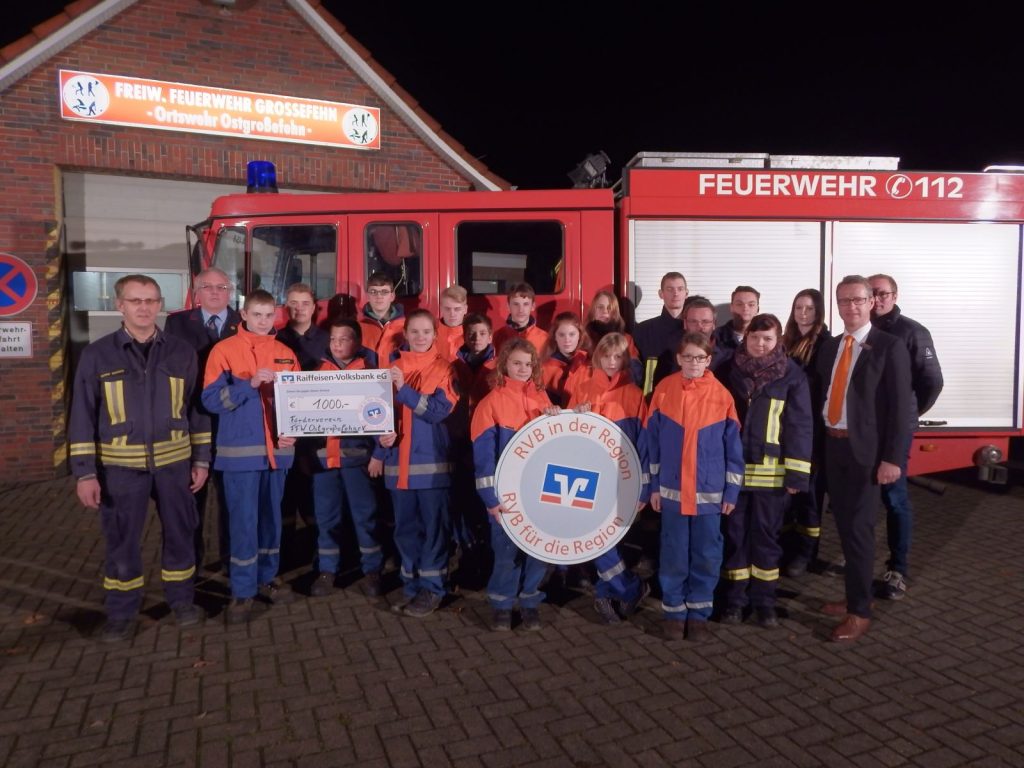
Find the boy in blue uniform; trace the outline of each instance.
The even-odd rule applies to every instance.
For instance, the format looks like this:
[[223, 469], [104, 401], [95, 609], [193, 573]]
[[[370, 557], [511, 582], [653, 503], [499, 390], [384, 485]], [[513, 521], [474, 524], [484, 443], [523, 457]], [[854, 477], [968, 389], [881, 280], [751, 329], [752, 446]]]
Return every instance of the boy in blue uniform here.
[[233, 601], [226, 613], [227, 623], [243, 623], [250, 618], [253, 599], [258, 592], [271, 602], [282, 603], [294, 599], [290, 589], [276, 579], [279, 563], [281, 528], [280, 510], [286, 472], [293, 460], [295, 437], [277, 436], [274, 420], [273, 387], [275, 371], [299, 371], [299, 365], [292, 350], [274, 339], [274, 299], [268, 292], [257, 289], [247, 296], [242, 314], [244, 324], [236, 335], [217, 344], [211, 352], [206, 369], [202, 403], [208, 410], [219, 415], [215, 466], [223, 475], [230, 527], [230, 578]]

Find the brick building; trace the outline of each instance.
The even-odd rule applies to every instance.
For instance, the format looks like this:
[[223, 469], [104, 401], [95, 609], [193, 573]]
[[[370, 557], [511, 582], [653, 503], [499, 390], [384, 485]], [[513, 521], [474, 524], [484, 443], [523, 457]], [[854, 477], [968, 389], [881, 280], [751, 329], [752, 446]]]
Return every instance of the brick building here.
[[[64, 471], [66, 454], [64, 426], [72, 367], [78, 348], [118, 326], [110, 289], [119, 275], [142, 270], [161, 279], [169, 310], [181, 305], [188, 288], [185, 227], [206, 218], [214, 197], [245, 187], [247, 161], [272, 160], [282, 189], [343, 191], [492, 190], [506, 186], [449, 137], [317, 1], [307, 0], [79, 0], [0, 53], [0, 274], [14, 263], [3, 254], [26, 262], [39, 283], [36, 299], [14, 315], [0, 302], [0, 337], [30, 323], [31, 356], [0, 356], [0, 399], [6, 406], [0, 426], [0, 483], [42, 479]], [[275, 140], [258, 138], [224, 117], [220, 134], [188, 132], [177, 126], [190, 125], [167, 100], [185, 103], [224, 88], [236, 99], [274, 95], [277, 104], [330, 102], [343, 111], [355, 104], [377, 132], [360, 137], [372, 147], [280, 139], [302, 131], [290, 117], [273, 116]], [[116, 94], [105, 94], [111, 105], [118, 97], [147, 98], [146, 81], [160, 81], [156, 108], [139, 108], [140, 126], [93, 118], [92, 84], [111, 83], [117, 76]], [[269, 132], [271, 118], [258, 117]]]

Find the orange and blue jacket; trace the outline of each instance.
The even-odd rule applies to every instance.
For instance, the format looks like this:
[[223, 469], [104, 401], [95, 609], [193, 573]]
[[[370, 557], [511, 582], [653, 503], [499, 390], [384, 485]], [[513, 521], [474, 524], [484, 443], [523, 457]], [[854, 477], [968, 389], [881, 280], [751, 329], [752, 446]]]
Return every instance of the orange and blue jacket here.
[[209, 416], [196, 406], [193, 396], [198, 376], [196, 353], [189, 344], [158, 329], [145, 357], [134, 347], [134, 339], [122, 328], [85, 347], [76, 371], [68, 429], [70, 468], [76, 477], [96, 474], [98, 465], [148, 471], [188, 460], [197, 466], [209, 466], [211, 441]]
[[522, 338], [532, 343], [539, 354], [549, 335], [537, 325], [535, 317], [531, 316], [526, 326], [520, 329], [513, 325], [510, 316], [507, 320], [506, 325], [497, 330], [493, 337], [493, 346], [498, 353], [504, 344], [515, 338]]
[[557, 350], [541, 364], [543, 385], [552, 403], [562, 407], [567, 407], [577, 377], [584, 374], [588, 366], [589, 356], [585, 350], [577, 350], [571, 357], [567, 357]]
[[551, 403], [546, 393], [535, 385], [533, 381], [519, 382], [506, 378], [503, 384], [494, 388], [478, 405], [472, 417], [471, 432], [477, 491], [488, 510], [498, 505], [500, 501], [495, 488], [495, 473], [498, 461], [504, 449], [517, 431], [530, 421], [539, 416]]
[[395, 394], [396, 424], [397, 439], [391, 447], [375, 446], [374, 457], [384, 460], [385, 487], [392, 490], [412, 490], [450, 487], [453, 467], [450, 456], [450, 440], [446, 420], [451, 413], [458, 399], [455, 373], [452, 366], [434, 344], [427, 352], [401, 351], [393, 364], [404, 373], [404, 384]]
[[362, 343], [367, 348], [374, 351], [379, 361], [385, 361], [390, 360], [392, 355], [404, 342], [405, 315], [403, 305], [394, 302], [390, 309], [388, 318], [383, 321], [376, 318], [371, 312], [368, 302], [362, 309], [362, 315], [359, 319]]
[[723, 503], [736, 503], [742, 485], [744, 465], [739, 423], [733, 397], [708, 370], [701, 379], [691, 379], [675, 374], [661, 381], [656, 388], [648, 408], [645, 425], [645, 441], [647, 446], [651, 491], [660, 493], [662, 500], [674, 506], [662, 507], [666, 511], [673, 511], [676, 505], [682, 515], [718, 514]]
[[643, 428], [647, 407], [642, 391], [633, 381], [631, 371], [624, 369], [611, 378], [600, 368], [586, 367], [576, 374], [574, 387], [567, 407], [572, 408], [589, 402], [591, 412], [604, 417], [616, 424], [635, 447], [642, 466], [645, 470], [642, 477], [641, 500], [646, 501], [649, 496], [649, 480], [646, 470], [648, 466], [646, 443], [643, 437]]
[[464, 342], [464, 330], [462, 325], [452, 327], [445, 325], [443, 321], [439, 321], [437, 329], [437, 336], [436, 343], [439, 349], [445, 356], [448, 361], [453, 362], [457, 359], [458, 353]]
[[237, 335], [218, 342], [211, 350], [206, 366], [202, 403], [207, 410], [220, 416], [217, 427], [215, 468], [224, 471], [256, 471], [268, 469], [288, 469], [293, 462], [294, 448], [277, 447], [273, 383], [264, 383], [255, 389], [249, 381], [261, 367], [276, 371], [301, 371], [295, 352], [271, 335], [259, 335], [249, 332], [243, 323], [238, 329]]
[[[366, 436], [338, 437], [326, 437], [324, 446], [316, 450], [322, 469], [335, 469], [367, 466], [376, 442], [373, 437]], [[325, 371], [358, 370], [372, 369], [377, 367], [376, 356], [372, 350], [362, 347], [347, 365], [339, 362], [328, 352], [320, 363], [318, 370]]]

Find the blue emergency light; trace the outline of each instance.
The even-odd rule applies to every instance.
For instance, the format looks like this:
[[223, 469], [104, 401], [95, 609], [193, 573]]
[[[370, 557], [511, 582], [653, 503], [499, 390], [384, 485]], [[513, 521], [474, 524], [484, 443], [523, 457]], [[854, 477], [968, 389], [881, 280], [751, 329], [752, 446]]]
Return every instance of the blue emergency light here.
[[247, 165], [247, 193], [278, 193], [276, 179], [276, 169], [273, 163], [269, 161], [250, 161]]

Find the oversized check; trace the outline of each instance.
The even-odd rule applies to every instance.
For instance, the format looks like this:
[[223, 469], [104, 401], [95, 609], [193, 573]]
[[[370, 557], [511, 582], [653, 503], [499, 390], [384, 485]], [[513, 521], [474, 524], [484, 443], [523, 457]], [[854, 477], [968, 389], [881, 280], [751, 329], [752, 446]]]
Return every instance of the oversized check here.
[[275, 405], [278, 433], [287, 436], [345, 436], [383, 434], [394, 430], [392, 384], [389, 369], [366, 369], [346, 371], [280, 372], [275, 373]]

